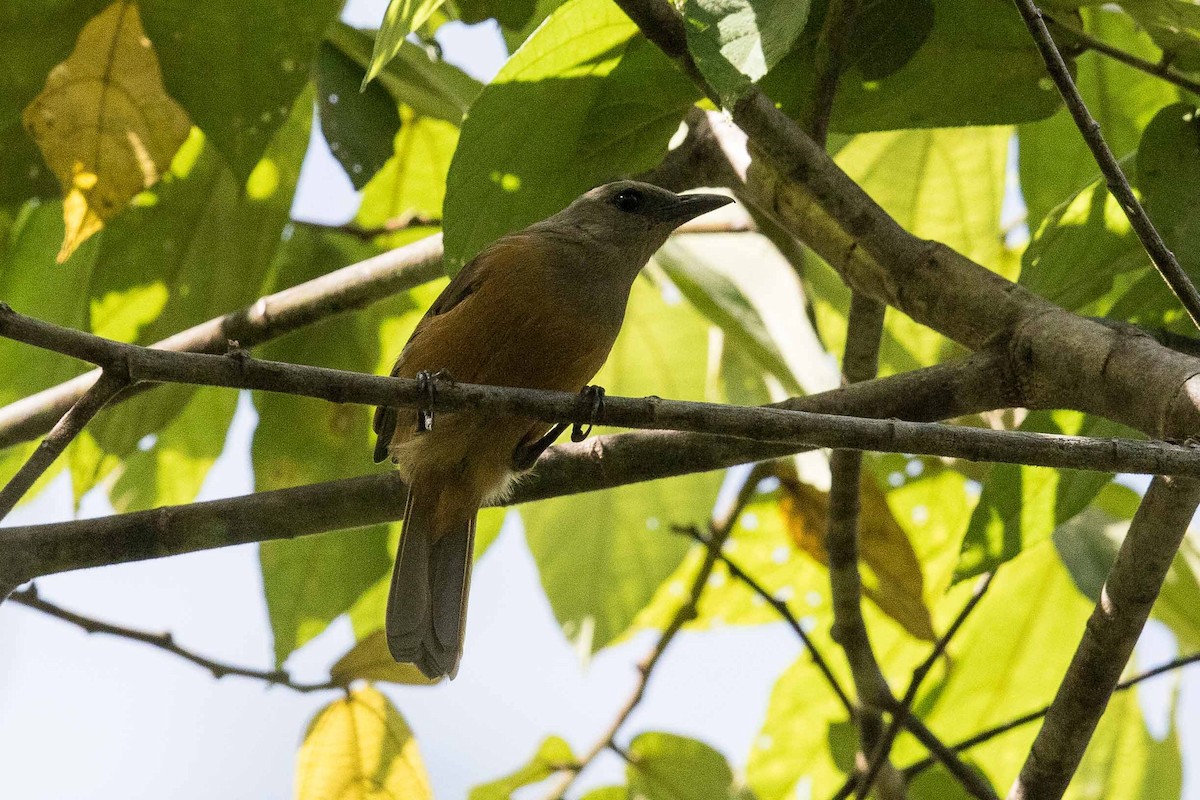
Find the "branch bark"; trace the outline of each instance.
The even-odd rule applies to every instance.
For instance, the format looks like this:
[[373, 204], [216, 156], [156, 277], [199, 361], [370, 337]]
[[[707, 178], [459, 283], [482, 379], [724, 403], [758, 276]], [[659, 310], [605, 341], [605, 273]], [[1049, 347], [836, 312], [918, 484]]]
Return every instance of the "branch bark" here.
[[1081, 641], [1018, 778], [1008, 796], [1010, 800], [1056, 800], [1064, 794], [1137, 641], [1188, 526], [1200, 502], [1200, 481], [1160, 477], [1153, 480], [1130, 526]]
[[[293, 537], [402, 519], [406, 490], [396, 474], [390, 472], [234, 498], [79, 521], [0, 529], [0, 583], [18, 584], [31, 577], [79, 568], [161, 557], [217, 547]], [[564, 444], [551, 448], [517, 487], [509, 502], [518, 503], [716, 469], [791, 454], [797, 447], [727, 437], [654, 431], [600, 436], [578, 444]], [[789, 401], [787, 407], [831, 413], [922, 419], [950, 418], [1005, 406], [1008, 382], [1001, 355], [981, 352], [963, 360]]]

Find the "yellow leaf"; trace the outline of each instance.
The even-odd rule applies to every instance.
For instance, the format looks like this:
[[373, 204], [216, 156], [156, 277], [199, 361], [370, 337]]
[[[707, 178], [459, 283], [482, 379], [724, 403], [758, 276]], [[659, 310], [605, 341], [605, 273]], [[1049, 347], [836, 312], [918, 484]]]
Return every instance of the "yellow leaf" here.
[[330, 704], [318, 713], [308, 728], [297, 758], [296, 800], [431, 800], [432, 790], [412, 732], [398, 711], [382, 693], [370, 686], [365, 686]]
[[137, 5], [130, 0], [117, 0], [83, 26], [70, 57], [51, 70], [42, 91], [24, 110], [23, 123], [60, 182], [64, 195], [65, 237], [56, 261], [63, 263], [78, 246], [119, 213], [137, 193], [157, 182], [188, 135], [191, 122], [182, 108], [166, 93], [156, 55], [143, 29]]
[[[929, 641], [935, 640], [930, 613], [923, 600], [924, 579], [919, 561], [905, 532], [896, 520], [876, 482], [864, 473], [860, 498], [860, 552], [862, 561], [869, 571], [864, 577], [863, 591], [883, 611], [898, 622], [913, 636]], [[795, 545], [821, 563], [828, 565], [824, 542], [828, 522], [829, 497], [827, 493], [801, 482], [793, 475], [780, 475], [782, 493], [778, 507]]]
[[385, 630], [379, 629], [361, 640], [333, 665], [330, 672], [331, 678], [341, 684], [347, 684], [356, 679], [362, 679], [412, 685], [432, 685], [438, 681], [427, 679], [413, 664], [398, 664], [391, 656], [387, 647]]

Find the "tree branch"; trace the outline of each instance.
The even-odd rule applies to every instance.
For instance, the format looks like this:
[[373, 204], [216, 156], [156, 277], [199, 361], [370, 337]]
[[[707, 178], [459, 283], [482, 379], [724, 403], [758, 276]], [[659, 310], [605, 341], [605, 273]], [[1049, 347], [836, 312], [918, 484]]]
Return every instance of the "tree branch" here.
[[[80, 521], [0, 529], [0, 578], [14, 585], [34, 576], [90, 566], [161, 557], [205, 549], [319, 533], [398, 520], [403, 516], [405, 489], [398, 476], [393, 472], [239, 497]], [[564, 444], [551, 448], [518, 484], [509, 502], [518, 503], [729, 467], [738, 464], [790, 455], [797, 447], [727, 437], [654, 431], [600, 436], [578, 444]], [[1002, 355], [982, 352], [962, 360], [789, 401], [787, 407], [832, 413], [925, 419], [949, 418], [1005, 406], [1009, 386]]]
[[[436, 234], [416, 242], [259, 299], [252, 305], [197, 325], [152, 345], [156, 349], [205, 353], [225, 353], [231, 340], [247, 349], [330, 316], [357, 309], [443, 276], [441, 234]], [[97, 370], [78, 377], [0, 408], [0, 449], [31, 440], [47, 432], [82, 396], [100, 378]], [[117, 403], [133, 394], [122, 394]]]
[[1200, 83], [1173, 68], [1166, 60], [1155, 63], [1120, 49], [1094, 36], [1056, 19], [1043, 11], [1042, 18], [1048, 24], [1057, 28], [1079, 43], [1082, 48], [1094, 51], [1147, 74], [1157, 77], [1200, 96]]
[[1089, 112], [1047, 27], [1040, 10], [1032, 0], [1013, 0], [1037, 45], [1049, 71], [1074, 120], [1106, 180], [1109, 190], [1118, 201], [1151, 260], [1165, 281], [1181, 302], [1195, 326], [1200, 329], [1200, 294], [1161, 237], [1134, 193], [1119, 163], [1102, 137], [1099, 125]]
[[180, 657], [208, 671], [217, 679], [232, 675], [261, 680], [273, 685], [283, 686], [302, 693], [346, 688], [337, 682], [305, 683], [295, 682], [285, 670], [264, 671], [239, 666], [213, 660], [177, 644], [170, 633], [155, 633], [105, 622], [67, 610], [40, 597], [35, 586], [13, 592], [9, 599], [14, 602], [72, 624], [91, 634], [100, 633], [140, 642]]
[[562, 800], [564, 794], [584, 770], [606, 749], [621, 751], [614, 740], [622, 727], [643, 699], [651, 676], [666, 650], [686, 623], [696, 618], [699, 601], [707, 587], [721, 548], [730, 535], [737, 520], [753, 496], [763, 473], [761, 467], [756, 467], [747, 477], [731, 507], [722, 515], [712, 521], [708, 547], [704, 558], [692, 582], [689, 593], [661, 634], [655, 646], [638, 666], [639, 678], [631, 694], [610, 725], [592, 747], [554, 787], [548, 795], [548, 800]]
[[1159, 477], [1153, 480], [1133, 519], [1076, 652], [1018, 778], [1008, 796], [1010, 800], [1056, 800], [1064, 794], [1135, 645], [1200, 500], [1200, 481]]
[[[955, 752], [963, 752], [1046, 716], [1051, 706], [1047, 705], [1039, 709], [980, 732], [951, 746]], [[1125, 691], [1145, 681], [1163, 674], [1200, 662], [1200, 653], [1195, 653], [1180, 657], [1159, 666], [1133, 676], [1117, 684], [1115, 688], [1116, 693]], [[933, 758], [924, 758], [904, 768], [903, 772], [907, 780], [911, 781], [919, 774], [937, 763]]]
[[816, 142], [823, 147], [826, 143], [829, 125], [838, 84], [844, 68], [844, 58], [847, 45], [852, 34], [858, 13], [858, 0], [831, 0], [828, 5], [822, 29], [817, 42], [814, 67], [816, 75], [810, 119], [805, 127]]
[[104, 405], [128, 385], [127, 378], [105, 370], [96, 381], [64, 415], [0, 492], [0, 521], [6, 517], [40, 477], [54, 462]]

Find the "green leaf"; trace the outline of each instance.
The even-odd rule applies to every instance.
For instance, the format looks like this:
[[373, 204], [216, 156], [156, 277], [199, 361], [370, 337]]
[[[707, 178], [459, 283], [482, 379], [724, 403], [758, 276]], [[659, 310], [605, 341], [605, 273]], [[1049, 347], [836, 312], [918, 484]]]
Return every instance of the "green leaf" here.
[[323, 42], [319, 49], [314, 71], [317, 93], [317, 104], [322, 133], [331, 151], [356, 189], [362, 189], [392, 155], [390, 143], [400, 129], [401, 121], [395, 101], [381, 85], [372, 84], [359, 91], [364, 72], [352, 59], [327, 42]]
[[184, 107], [193, 121], [205, 132], [241, 182], [247, 179], [276, 133], [292, 112], [293, 104], [305, 86], [318, 45], [340, 6], [339, 0], [317, 0], [299, 5], [281, 0], [215, 0], [205, 3], [202, 14], [189, 0], [147, 0], [140, 5], [145, 28], [158, 53], [168, 93]]
[[[964, 128], [932, 131], [918, 130], [880, 133], [856, 137], [838, 153], [835, 161], [904, 227], [918, 236], [939, 241], [1000, 272], [1008, 261], [999, 224], [1004, 195], [1006, 158], [1011, 137], [1010, 128]], [[881, 374], [901, 372], [937, 363], [961, 352], [957, 345], [895, 310], [888, 309], [881, 358]], [[824, 344], [833, 352], [843, 352], [850, 291], [833, 271], [813, 256], [808, 274], [808, 289]]]
[[901, 69], [915, 54], [925, 42], [934, 27], [934, 0], [866, 0], [858, 5], [851, 36], [846, 46], [845, 63], [846, 68], [855, 67], [865, 80], [880, 80]]
[[[397, 102], [410, 106], [417, 115], [448, 121], [457, 126], [482, 88], [480, 82], [445, 61], [434, 61], [424, 48], [406, 41], [376, 80]], [[329, 27], [327, 41], [365, 70], [370, 63], [375, 40], [371, 33], [353, 28], [339, 21]]]
[[[893, 10], [891, 2], [877, 7], [884, 18], [864, 29], [868, 32], [891, 28], [894, 37], [881, 42], [875, 53], [885, 46], [900, 54], [919, 41], [920, 47], [898, 70], [888, 58], [851, 67], [840, 80], [830, 123], [830, 131], [848, 133], [899, 129], [1018, 123], [1046, 118], [1060, 106], [1060, 97], [1046, 74], [1044, 63], [1020, 18], [1007, 4], [990, 0], [933, 0], [934, 24], [930, 32], [927, 15], [918, 6], [911, 15]], [[811, 24], [797, 46], [762, 80], [762, 88], [789, 116], [805, 120], [810, 114], [816, 72], [814, 63], [817, 32]]]
[[[1164, 106], [1181, 99], [1181, 90], [1155, 76], [1130, 68], [1096, 52], [1086, 50], [1076, 58], [1076, 83], [1092, 115], [1097, 119], [1106, 142], [1119, 159], [1126, 157], [1137, 147], [1142, 131], [1155, 113]], [[1030, 225], [1034, 229], [1056, 207], [1099, 178], [1099, 168], [1068, 111], [1064, 107], [1047, 120], [1020, 126], [1018, 131], [1021, 191], [1026, 203]], [[1157, 55], [1146, 34], [1137, 28], [1128, 15], [1107, 6], [1083, 10], [1084, 31], [1134, 55], [1155, 60]]]
[[657, 47], [646, 41], [620, 9], [607, 0], [571, 0], [556, 10], [512, 57], [471, 108], [451, 166], [445, 206], [446, 265], [449, 272], [455, 272], [493, 239], [561, 210], [585, 190], [616, 175], [640, 173], [658, 164], [687, 109], [700, 95]]
[[364, 188], [362, 202], [355, 219], [357, 224], [367, 229], [379, 227], [406, 215], [440, 216], [445, 193], [446, 178], [458, 139], [458, 127], [439, 119], [415, 116], [404, 108], [404, 123], [395, 137], [390, 156], [384, 166]]
[[531, 22], [539, 4], [534, 0], [456, 0], [456, 4], [463, 23], [475, 24], [494, 17], [505, 29], [519, 29]]
[[[388, 526], [380, 524], [351, 532], [334, 532], [297, 540], [264, 542], [260, 547], [264, 588], [275, 640], [277, 664], [352, 606], [364, 592], [389, 573]], [[373, 439], [370, 424], [371, 409], [355, 405], [340, 405], [297, 396], [261, 392], [254, 395], [259, 417], [252, 448], [256, 490], [260, 491], [357, 476], [369, 468]], [[356, 314], [330, 318], [267, 344], [263, 349], [263, 358], [373, 373], [393, 355], [381, 348], [380, 327], [389, 320], [407, 319], [414, 325], [419, 310], [403, 295]], [[375, 250], [348, 237], [321, 233], [301, 226], [293, 234], [276, 265], [282, 285], [293, 285], [372, 254]]]
[[711, 322], [721, 328], [728, 340], [754, 360], [762, 370], [771, 374], [780, 381], [788, 395], [803, 394], [801, 388], [768, 330], [759, 312], [734, 281], [706, 264], [699, 257], [690, 257], [680, 245], [669, 241], [656, 255], [656, 261], [687, 300]]
[[[597, 651], [621, 634], [652, 596], [659, 585], [677, 567], [688, 547], [686, 539], [670, 532], [670, 525], [707, 522], [721, 481], [718, 472], [636, 484], [615, 489], [547, 500], [522, 507], [526, 536], [555, 616], [582, 656]], [[702, 398], [705, 384], [707, 327], [686, 303], [669, 304], [649, 280], [639, 279], [635, 284], [624, 327], [605, 366], [593, 381], [614, 394], [638, 396], [653, 393], [672, 398]]]
[[[165, 338], [192, 325], [252, 303], [262, 293], [289, 214], [311, 127], [312, 97], [307, 91], [297, 99], [287, 124], [280, 129], [262, 161], [244, 184], [236, 179], [217, 153], [195, 129], [173, 162], [171, 171], [160, 183], [134, 200], [134, 205], [93, 238], [97, 248], [87, 251], [94, 261], [89, 288], [91, 330], [134, 337], [135, 342], [145, 344]], [[131, 398], [126, 402], [101, 412], [87, 428], [98, 451], [89, 455], [72, 447], [72, 457], [84, 459], [75, 468], [77, 498], [96, 484], [136, 450], [147, 435], [159, 432], [187, 407], [197, 387], [172, 384]], [[212, 435], [179, 432], [183, 438], [204, 439]], [[189, 476], [179, 491], [198, 487]], [[164, 484], [174, 479], [163, 473], [157, 477]], [[154, 490], [147, 487], [141, 494], [147, 501]], [[205, 425], [210, 423], [195, 415], [193, 424]]]
[[805, 27], [809, 9], [807, 0], [798, 3], [785, 0], [686, 0], [682, 9], [684, 16], [689, 50], [701, 72], [721, 97], [724, 105], [730, 109], [753, 82], [759, 80], [787, 54]]
[[[1001, 724], [1051, 701], [1078, 641], [1091, 605], [1076, 589], [1053, 546], [1045, 542], [1024, 552], [1014, 561], [998, 571], [987, 594], [949, 645], [948, 672], [940, 681], [931, 681], [918, 699], [916, 709], [944, 741], [956, 741]], [[1010, 786], [1024, 761], [1038, 725], [1026, 725], [969, 750], [965, 755], [982, 769], [994, 786]], [[962, 606], [974, 587], [962, 583], [939, 606], [937, 618], [948, 621]], [[906, 739], [896, 752], [897, 761], [924, 753], [917, 743]]]
[[443, 4], [446, 0], [390, 0], [376, 38], [371, 59], [361, 84], [364, 89], [397, 54], [408, 36], [423, 25]]
[[412, 730], [388, 698], [372, 686], [364, 686], [325, 706], [310, 723], [297, 757], [295, 797], [299, 800], [381, 800], [385, 798], [404, 798], [408, 800], [432, 800], [432, 789]]
[[1137, 691], [1131, 690], [1118, 693], [1110, 701], [1065, 795], [1065, 800], [1176, 800], [1182, 796], [1183, 778], [1182, 754], [1178, 730], [1173, 720], [1166, 737], [1157, 737], [1148, 730], [1145, 717], [1139, 704]]
[[1200, 68], [1200, 8], [1187, 0], [1123, 0], [1121, 5], [1150, 35], [1163, 51], [1162, 58], [1183, 71], [1194, 71]]
[[[1075, 470], [1062, 470], [996, 463], [990, 469], [963, 541], [962, 552], [955, 579], [960, 580], [992, 571], [1024, 550], [1050, 537], [1054, 531], [1088, 506], [1105, 485], [1112, 481], [1112, 474]], [[1037, 411], [1029, 413], [1019, 430], [1046, 433], [1104, 437], [1113, 437], [1132, 434], [1124, 427], [1101, 418], [1068, 411]]]
[[528, 763], [516, 771], [500, 779], [474, 787], [469, 794], [469, 800], [509, 800], [512, 794], [521, 788], [544, 780], [553, 775], [565, 765], [574, 763], [576, 759], [567, 742], [558, 736], [550, 736], [543, 741]]
[[698, 740], [663, 732], [648, 732], [637, 735], [630, 744], [628, 750], [632, 763], [627, 764], [626, 771], [631, 796], [644, 797], [648, 800], [717, 800], [734, 796], [733, 773], [724, 756], [708, 745]]

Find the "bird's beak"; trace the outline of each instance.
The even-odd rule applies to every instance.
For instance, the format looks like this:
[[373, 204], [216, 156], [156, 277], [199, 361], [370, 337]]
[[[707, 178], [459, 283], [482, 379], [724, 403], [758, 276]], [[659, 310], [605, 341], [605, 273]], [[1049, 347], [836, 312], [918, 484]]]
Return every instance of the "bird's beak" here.
[[733, 202], [731, 198], [717, 194], [684, 194], [677, 196], [675, 200], [655, 210], [654, 214], [661, 222], [669, 222], [679, 225], [697, 217]]

